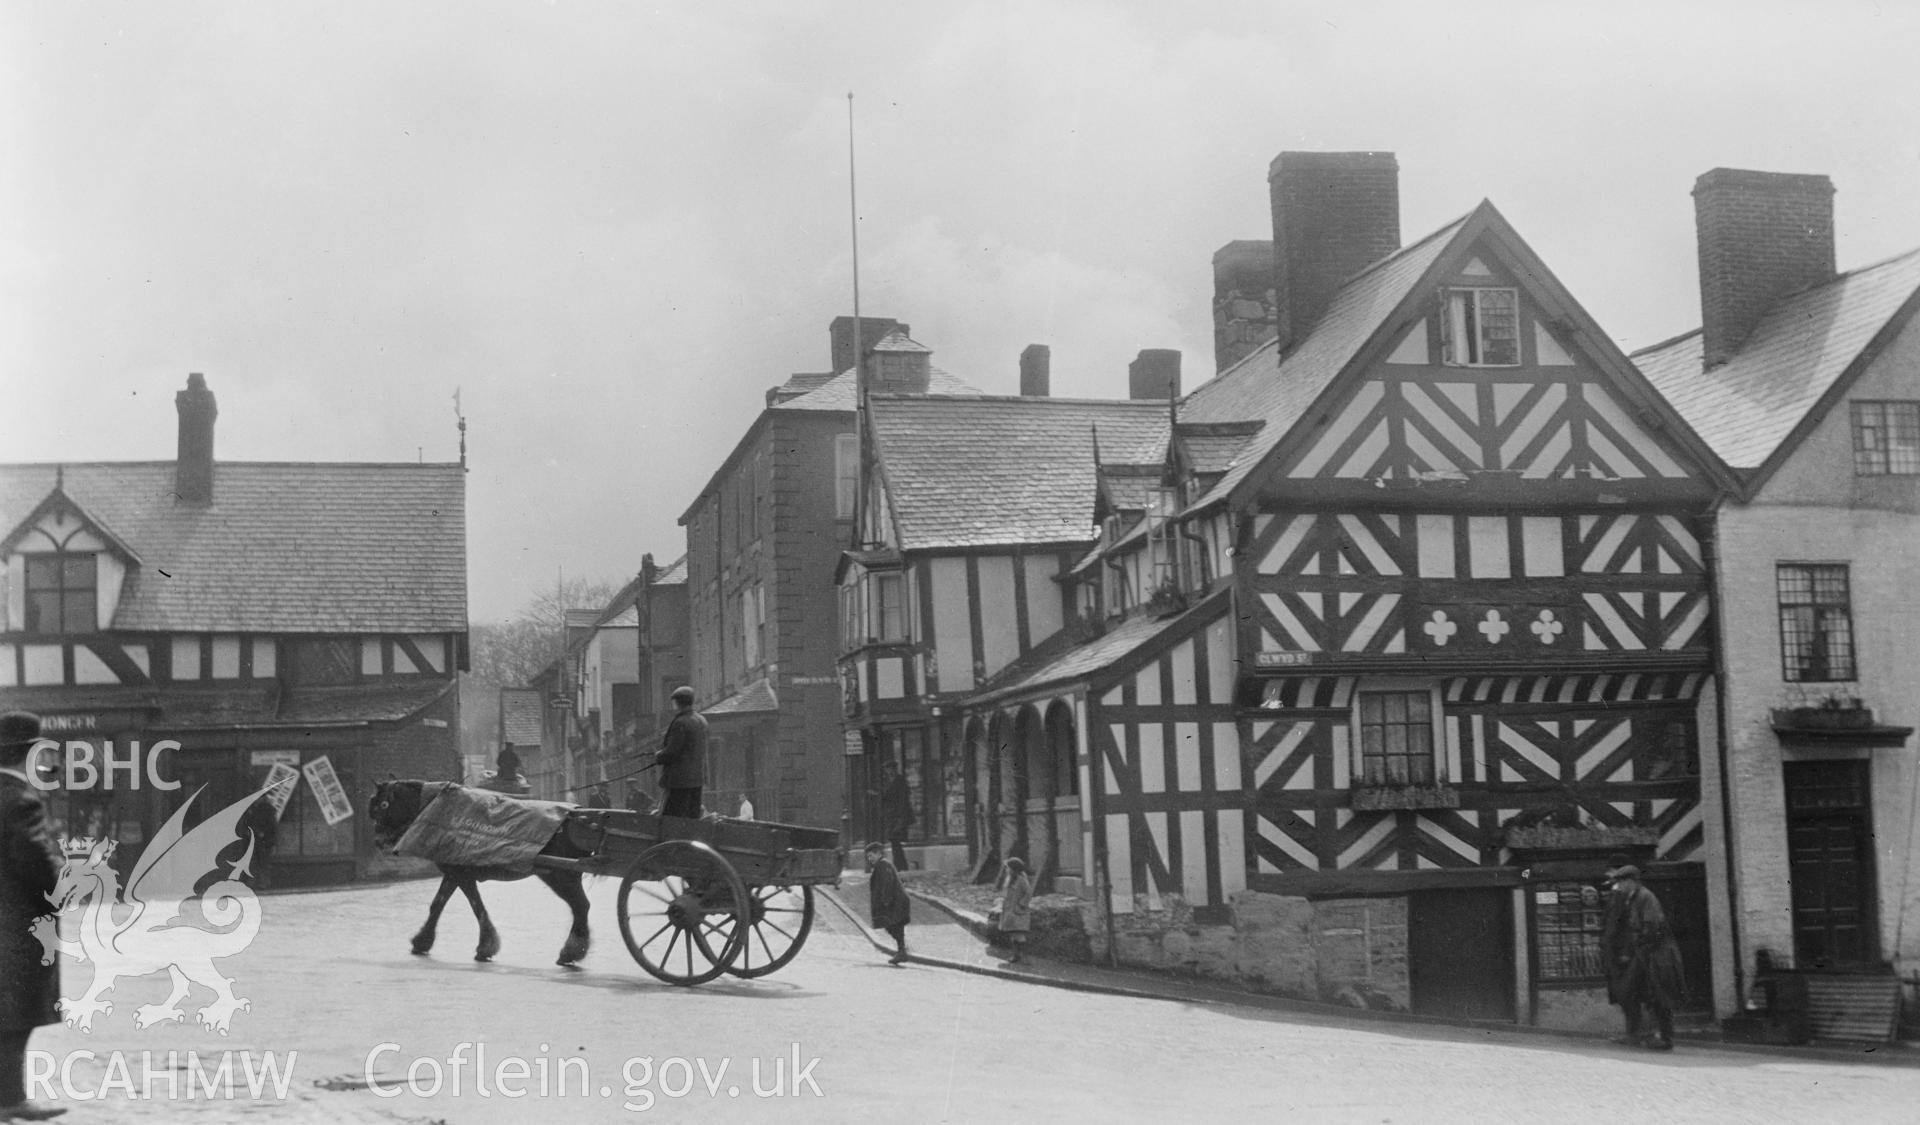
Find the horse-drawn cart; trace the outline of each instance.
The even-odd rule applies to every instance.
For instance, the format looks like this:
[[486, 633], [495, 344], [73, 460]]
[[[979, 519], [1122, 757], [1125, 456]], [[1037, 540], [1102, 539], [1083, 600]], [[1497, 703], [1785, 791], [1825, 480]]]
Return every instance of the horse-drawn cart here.
[[652, 976], [677, 985], [697, 985], [725, 973], [748, 978], [766, 975], [787, 964], [803, 946], [815, 916], [815, 884], [837, 884], [845, 861], [835, 831], [768, 822], [721, 819], [694, 820], [610, 809], [576, 808], [567, 811], [561, 832], [584, 857], [534, 856], [536, 866], [623, 878], [617, 897], [621, 933], [631, 954]]

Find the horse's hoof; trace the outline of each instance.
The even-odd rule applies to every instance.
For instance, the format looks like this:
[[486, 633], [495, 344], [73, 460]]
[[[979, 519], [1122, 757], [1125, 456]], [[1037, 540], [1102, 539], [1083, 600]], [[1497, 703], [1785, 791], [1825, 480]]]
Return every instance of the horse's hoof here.
[[486, 954], [476, 953], [474, 960], [480, 963], [490, 963], [492, 960], [492, 954]]
[[425, 957], [430, 956], [430, 949], [416, 947], [411, 950], [412, 955], [419, 957]]

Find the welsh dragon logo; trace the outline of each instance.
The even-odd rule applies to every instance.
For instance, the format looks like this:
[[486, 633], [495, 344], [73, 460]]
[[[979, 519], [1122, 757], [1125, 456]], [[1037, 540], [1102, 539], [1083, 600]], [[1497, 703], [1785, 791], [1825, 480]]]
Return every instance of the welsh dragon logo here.
[[185, 1019], [181, 1004], [195, 984], [212, 991], [215, 999], [197, 1011], [197, 1023], [226, 1036], [235, 1012], [251, 1009], [249, 1001], [234, 994], [233, 981], [214, 968], [213, 960], [237, 955], [251, 943], [260, 928], [259, 903], [253, 891], [238, 879], [250, 874], [254, 843], [250, 834], [240, 858], [228, 862], [229, 872], [196, 895], [195, 886], [222, 866], [218, 854], [241, 837], [236, 828], [250, 805], [268, 791], [264, 789], [214, 813], [190, 830], [184, 830], [186, 815], [204, 786], [178, 808], [153, 837], [135, 865], [123, 890], [109, 861], [116, 847], [114, 840], [77, 840], [58, 880], [48, 897], [58, 914], [37, 919], [32, 931], [45, 948], [43, 963], [50, 963], [56, 953], [94, 966], [93, 982], [82, 996], [59, 1001], [66, 1023], [90, 1034], [94, 1016], [111, 1014], [113, 1003], [102, 998], [119, 980], [167, 972], [172, 990], [162, 1003], [137, 1006], [133, 1020], [140, 1029]]

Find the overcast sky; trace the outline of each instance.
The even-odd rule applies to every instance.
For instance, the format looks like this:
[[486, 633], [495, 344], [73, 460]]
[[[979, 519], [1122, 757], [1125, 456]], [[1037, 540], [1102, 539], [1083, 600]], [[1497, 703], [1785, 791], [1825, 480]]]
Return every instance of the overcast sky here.
[[1265, 171], [1283, 149], [1396, 151], [1407, 242], [1490, 198], [1614, 339], [1629, 351], [1698, 325], [1690, 186], [1712, 166], [1823, 173], [1835, 180], [1839, 266], [1851, 269], [1920, 245], [1920, 20], [1908, 3], [965, 3], [290, 3], [9, 2], [0, 9], [0, 459], [171, 459], [175, 392], [198, 370], [219, 397], [218, 456], [236, 460], [454, 460], [454, 389], [470, 417], [469, 559], [473, 618], [505, 618], [559, 572], [619, 579], [684, 552], [679, 516], [786, 375], [828, 367], [828, 321], [851, 311], [846, 93], [856, 92], [863, 312], [907, 321], [941, 367], [989, 392], [1015, 394], [1020, 349], [1051, 344], [1056, 396], [1123, 397], [1126, 363], [1143, 346], [1182, 349], [1187, 390], [1212, 375], [1210, 255], [1226, 240], [1271, 237]]

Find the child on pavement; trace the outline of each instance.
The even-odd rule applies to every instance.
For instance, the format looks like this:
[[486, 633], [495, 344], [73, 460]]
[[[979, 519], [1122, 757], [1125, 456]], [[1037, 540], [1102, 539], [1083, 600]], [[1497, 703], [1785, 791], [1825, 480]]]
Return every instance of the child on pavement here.
[[1014, 856], [1006, 861], [1007, 880], [997, 929], [1007, 935], [1012, 947], [1012, 955], [1008, 963], [1022, 963], [1025, 943], [1031, 926], [1030, 905], [1033, 889], [1024, 861]]
[[908, 959], [903, 930], [910, 920], [910, 903], [895, 867], [887, 860], [885, 844], [874, 842], [867, 845], [865, 852], [870, 872], [870, 913], [873, 926], [888, 933], [896, 941], [897, 951], [889, 958], [891, 965], [900, 965]]

